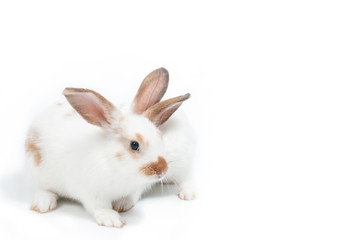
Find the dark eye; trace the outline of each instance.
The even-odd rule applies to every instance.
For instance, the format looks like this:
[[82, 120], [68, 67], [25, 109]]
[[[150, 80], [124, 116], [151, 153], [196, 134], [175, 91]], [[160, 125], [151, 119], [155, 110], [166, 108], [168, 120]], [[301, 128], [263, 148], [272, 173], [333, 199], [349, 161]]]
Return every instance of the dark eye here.
[[139, 143], [135, 141], [132, 141], [130, 144], [131, 149], [137, 151], [139, 150]]

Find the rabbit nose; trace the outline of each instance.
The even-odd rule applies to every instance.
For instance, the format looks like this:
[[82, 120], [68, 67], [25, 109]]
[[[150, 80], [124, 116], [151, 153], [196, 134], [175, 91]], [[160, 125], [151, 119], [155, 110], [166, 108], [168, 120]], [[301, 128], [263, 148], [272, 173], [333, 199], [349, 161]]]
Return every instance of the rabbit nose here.
[[151, 163], [142, 168], [141, 171], [142, 173], [148, 176], [153, 175], [163, 175], [167, 172], [168, 168], [168, 165], [166, 161], [163, 157], [159, 156], [158, 159], [158, 161], [156, 162]]
[[164, 177], [165, 175], [165, 173], [161, 173], [160, 175], [157, 175], [157, 178], [160, 179]]
[[158, 161], [154, 164], [153, 168], [155, 171], [157, 175], [163, 175], [166, 171], [167, 173], [168, 167], [167, 163], [163, 157], [159, 156], [158, 159]]

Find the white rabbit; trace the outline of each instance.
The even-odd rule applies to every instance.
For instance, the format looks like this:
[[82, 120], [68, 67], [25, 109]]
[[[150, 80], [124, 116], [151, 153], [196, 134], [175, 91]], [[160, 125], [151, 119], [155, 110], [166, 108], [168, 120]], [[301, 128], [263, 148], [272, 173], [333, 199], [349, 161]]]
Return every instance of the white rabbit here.
[[36, 118], [30, 127], [26, 141], [26, 161], [36, 190], [30, 209], [43, 213], [55, 209], [58, 197], [67, 197], [81, 202], [85, 208], [94, 218], [99, 225], [114, 227], [121, 227], [125, 224], [118, 212], [130, 209], [140, 197], [142, 193], [153, 184], [162, 180], [175, 183], [179, 188], [179, 198], [184, 199], [191, 199], [195, 197], [189, 178], [189, 174], [193, 157], [193, 148], [194, 142], [191, 129], [187, 121], [183, 115], [178, 113], [171, 116], [191, 94], [187, 94], [160, 102], [167, 88], [169, 75], [166, 69], [160, 68], [150, 73], [143, 81], [134, 100], [127, 110], [117, 108], [102, 96], [94, 91], [85, 89], [68, 88], [62, 91], [70, 104], [63, 103], [51, 107]]

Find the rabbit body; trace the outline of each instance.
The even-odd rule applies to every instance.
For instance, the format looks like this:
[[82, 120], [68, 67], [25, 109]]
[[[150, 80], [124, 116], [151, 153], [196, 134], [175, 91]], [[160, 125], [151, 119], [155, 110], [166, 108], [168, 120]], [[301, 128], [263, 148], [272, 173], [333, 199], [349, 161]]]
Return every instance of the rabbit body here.
[[[34, 122], [30, 129], [28, 138], [36, 138], [42, 157], [41, 163], [37, 166], [33, 160], [31, 153], [28, 157], [29, 166], [31, 175], [37, 188], [48, 189], [55, 192], [60, 196], [72, 198], [81, 201], [86, 199], [87, 195], [91, 195], [112, 200], [125, 195], [129, 194], [144, 183], [139, 182], [132, 178], [136, 174], [129, 172], [125, 165], [120, 168], [113, 166], [120, 163], [115, 154], [123, 150], [116, 137], [109, 137], [100, 129], [92, 125], [86, 124], [82, 118], [67, 104], [63, 103], [61, 106], [57, 105], [50, 108], [41, 114]], [[118, 184], [123, 182], [127, 184]]]
[[34, 211], [47, 212], [55, 209], [58, 197], [67, 197], [81, 202], [85, 208], [95, 219], [99, 225], [114, 227], [121, 227], [125, 224], [118, 212], [129, 210], [139, 199], [143, 192], [162, 179], [166, 182], [176, 184], [179, 188], [179, 198], [184, 199], [194, 199], [194, 195], [189, 174], [194, 151], [194, 139], [192, 130], [185, 116], [180, 112], [173, 113], [189, 95], [182, 96], [162, 102], [158, 102], [165, 92], [158, 94], [158, 99], [149, 99], [147, 92], [154, 91], [154, 73], [158, 80], [169, 76], [165, 69], [158, 69], [147, 76], [142, 85], [146, 85], [146, 90], [140, 90], [129, 109], [118, 109], [96, 92], [84, 89], [67, 89], [63, 92], [70, 104], [64, 103], [52, 106], [37, 117], [30, 127], [26, 142], [26, 162], [36, 190], [31, 207]]

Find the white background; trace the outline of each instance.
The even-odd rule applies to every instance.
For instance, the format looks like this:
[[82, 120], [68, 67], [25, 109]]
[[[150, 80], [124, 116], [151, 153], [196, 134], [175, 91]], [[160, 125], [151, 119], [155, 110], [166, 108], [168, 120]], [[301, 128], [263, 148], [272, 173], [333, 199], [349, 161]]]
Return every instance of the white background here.
[[[361, 154], [360, 150], [361, 138], [361, 8], [357, 1], [148, 1], [26, 1], [0, 1], [0, 239], [206, 239], [212, 237], [227, 239], [361, 239], [361, 208]], [[40, 214], [30, 211], [31, 192], [24, 174], [23, 145], [26, 130], [33, 117], [47, 105], [64, 98], [61, 94], [64, 87], [84, 87], [96, 90], [115, 103], [131, 99], [144, 76], [157, 67], [166, 67], [170, 73], [170, 86], [165, 98], [190, 92], [193, 97], [182, 106], [196, 128], [198, 139], [197, 163], [195, 172], [199, 196], [197, 200], [189, 202], [178, 200], [174, 187], [164, 186], [163, 193], [160, 188], [145, 196], [130, 212], [121, 215], [128, 223], [122, 230], [97, 226], [79, 204], [62, 200], [57, 210], [47, 214]]]

